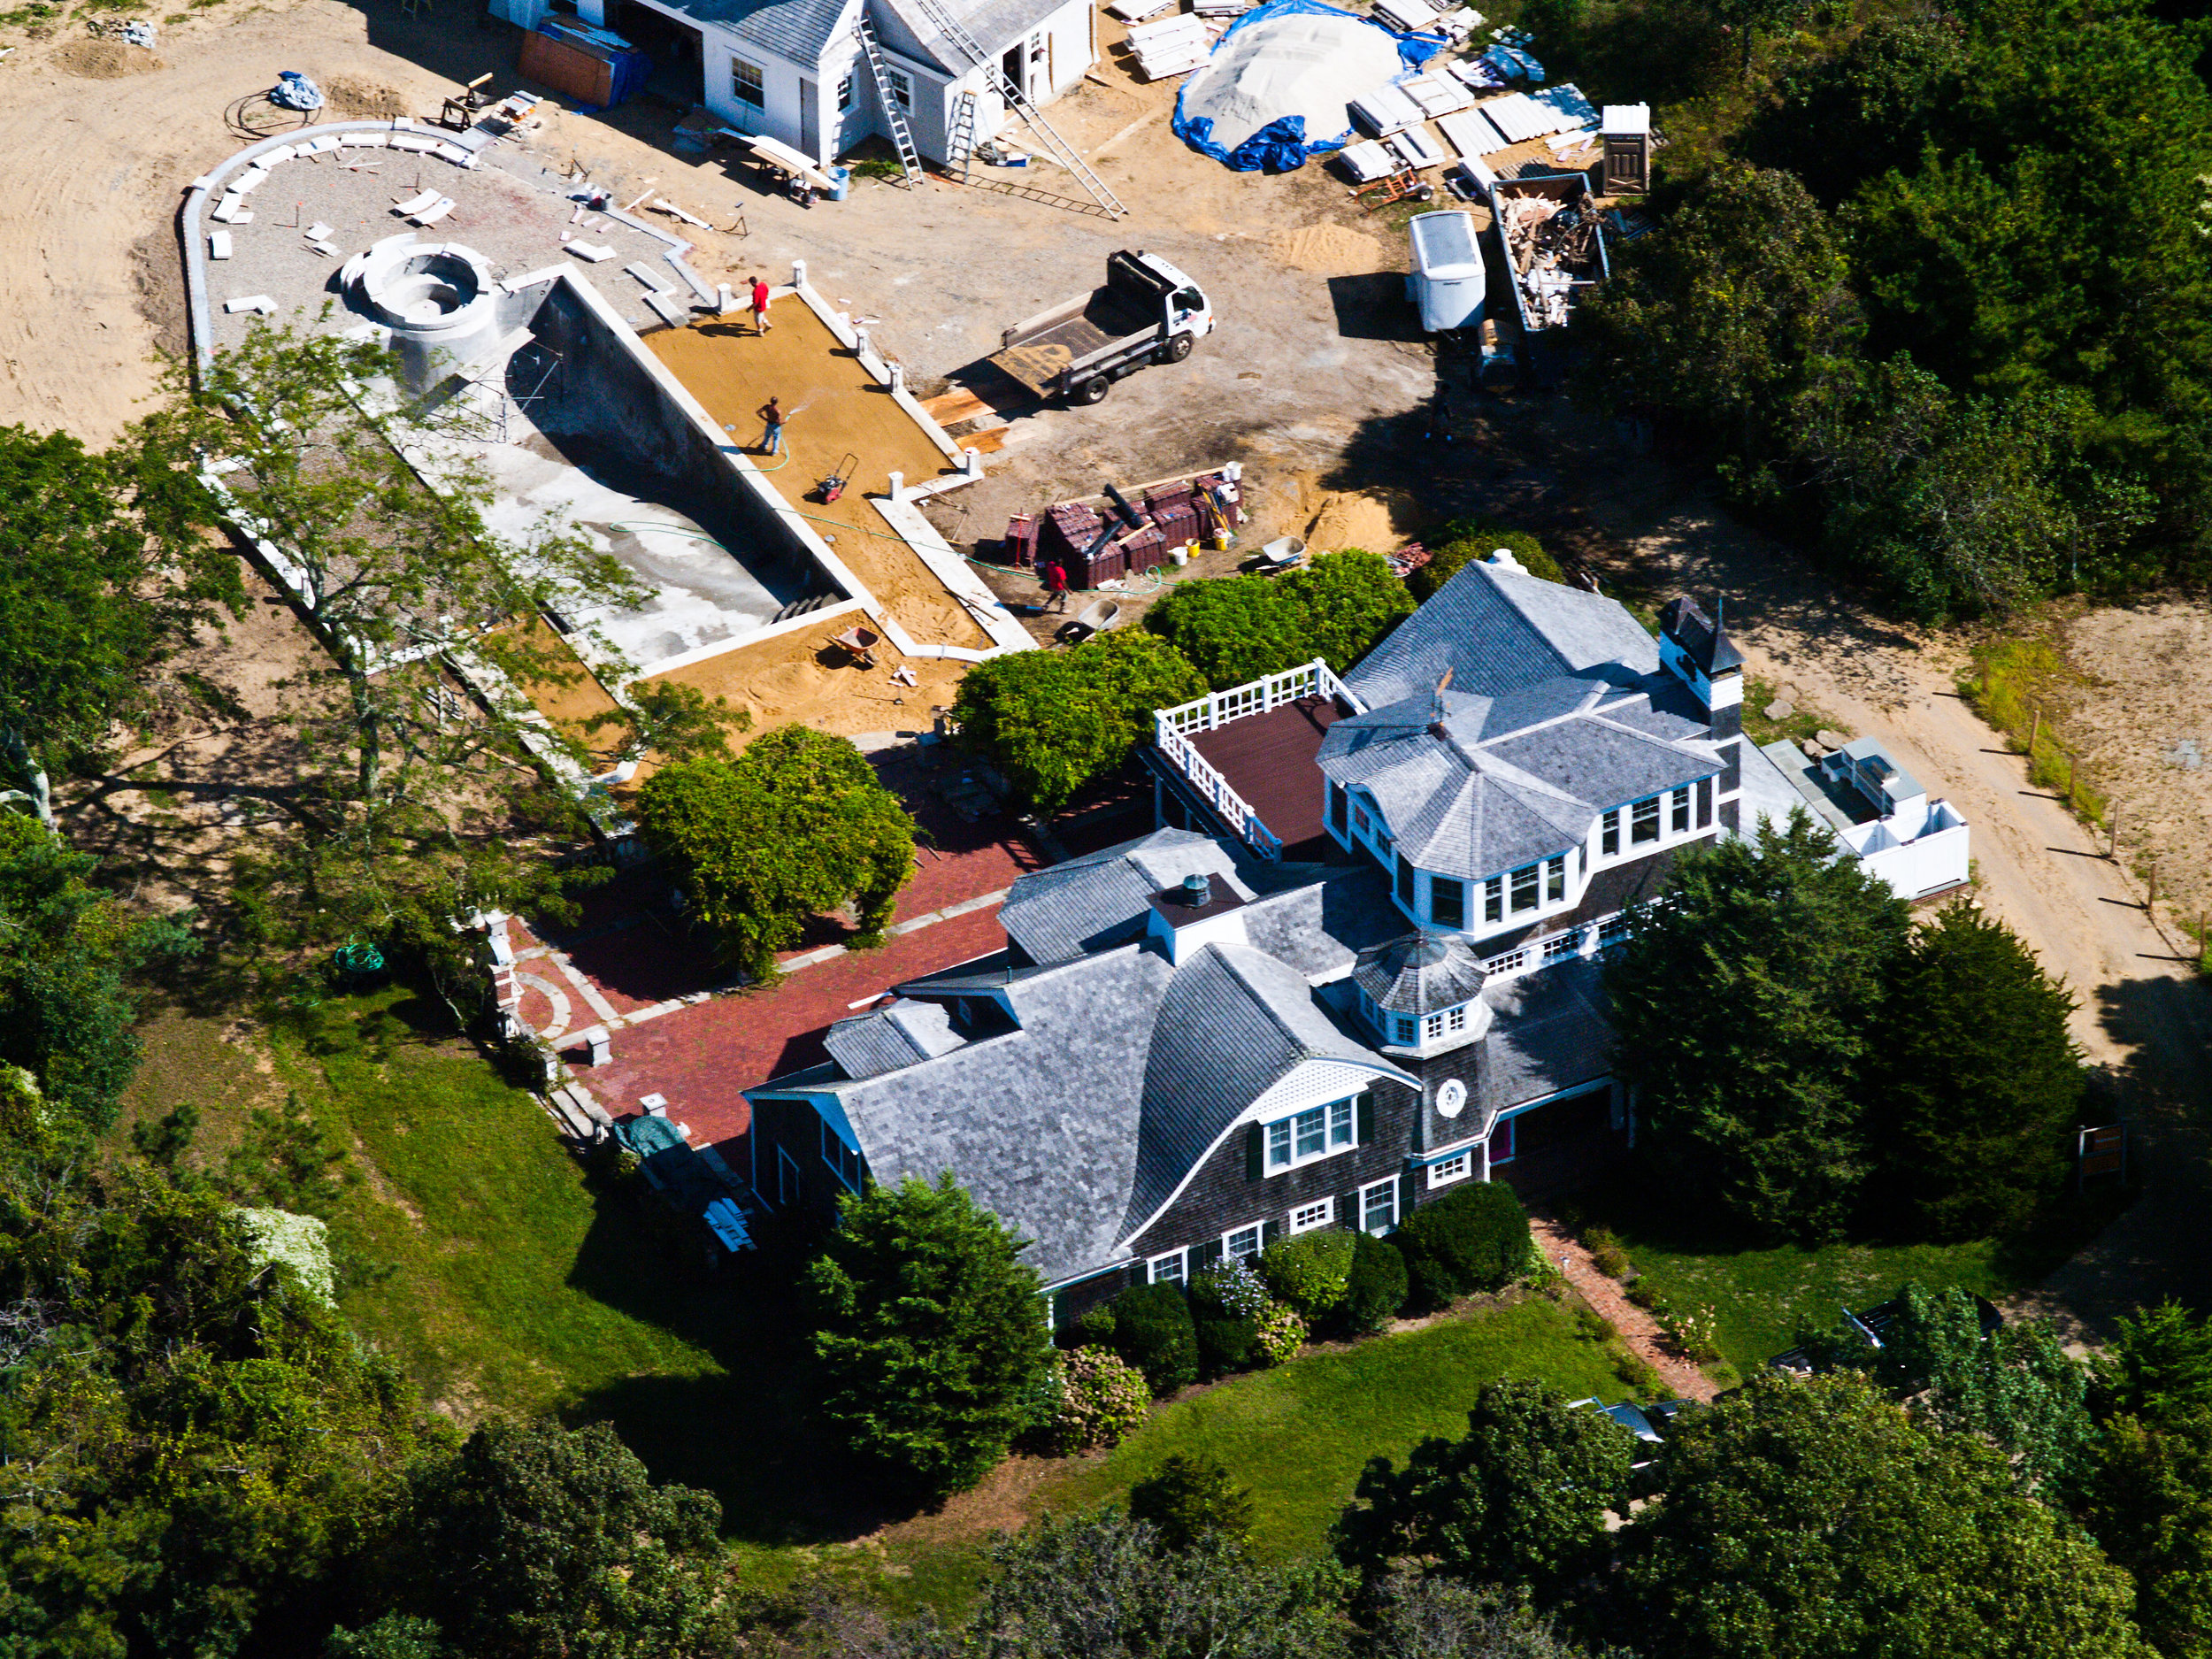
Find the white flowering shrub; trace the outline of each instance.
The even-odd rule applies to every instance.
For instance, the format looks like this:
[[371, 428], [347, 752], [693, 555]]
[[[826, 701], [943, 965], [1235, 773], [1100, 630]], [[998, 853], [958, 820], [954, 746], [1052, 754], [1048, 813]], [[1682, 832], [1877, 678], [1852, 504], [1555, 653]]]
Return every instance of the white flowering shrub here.
[[1064, 1454], [1095, 1448], [1110, 1449], [1143, 1422], [1153, 1398], [1144, 1374], [1104, 1348], [1085, 1346], [1066, 1356], [1062, 1366], [1062, 1401], [1054, 1429], [1056, 1444]]
[[1305, 1341], [1309, 1332], [1305, 1322], [1296, 1312], [1285, 1304], [1271, 1302], [1257, 1316], [1256, 1348], [1266, 1364], [1279, 1364], [1295, 1356]]

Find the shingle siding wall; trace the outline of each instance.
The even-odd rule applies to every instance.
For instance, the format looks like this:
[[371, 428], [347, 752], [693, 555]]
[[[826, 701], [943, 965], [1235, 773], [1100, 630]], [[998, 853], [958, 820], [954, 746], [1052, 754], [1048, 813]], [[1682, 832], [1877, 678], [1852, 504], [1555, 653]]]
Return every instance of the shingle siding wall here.
[[1356, 1224], [1360, 1187], [1403, 1172], [1413, 1132], [1414, 1100], [1411, 1091], [1385, 1079], [1374, 1085], [1373, 1134], [1359, 1146], [1280, 1173], [1255, 1179], [1249, 1176], [1246, 1125], [1240, 1125], [1204, 1160], [1197, 1172], [1132, 1247], [1141, 1261], [1180, 1248], [1219, 1244], [1224, 1233], [1259, 1222], [1270, 1224], [1269, 1239], [1286, 1235], [1290, 1210], [1325, 1198], [1336, 1199], [1336, 1225]]

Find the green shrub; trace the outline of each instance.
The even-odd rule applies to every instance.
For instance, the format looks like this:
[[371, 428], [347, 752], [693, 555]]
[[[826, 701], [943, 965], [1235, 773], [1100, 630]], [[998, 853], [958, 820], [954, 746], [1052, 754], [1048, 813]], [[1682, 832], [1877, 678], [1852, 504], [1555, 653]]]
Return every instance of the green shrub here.
[[1367, 1335], [1382, 1330], [1407, 1302], [1409, 1278], [1405, 1256], [1393, 1242], [1364, 1233], [1356, 1233], [1345, 1295], [1338, 1310], [1338, 1323], [1348, 1334]]
[[1583, 1236], [1583, 1241], [1597, 1270], [1609, 1277], [1617, 1279], [1624, 1278], [1631, 1269], [1631, 1263], [1616, 1236], [1609, 1228], [1600, 1225], [1588, 1228]]
[[1502, 1182], [1478, 1182], [1461, 1187], [1444, 1199], [1417, 1210], [1394, 1236], [1405, 1256], [1417, 1301], [1428, 1307], [1440, 1306], [1461, 1295], [1499, 1289], [1528, 1269], [1532, 1249], [1525, 1210], [1512, 1187]]
[[1308, 1338], [1308, 1325], [1296, 1312], [1280, 1302], [1271, 1302], [1254, 1321], [1256, 1328], [1253, 1350], [1256, 1362], [1263, 1365], [1279, 1364], [1295, 1357]]
[[1094, 1308], [1060, 1327], [1056, 1333], [1056, 1344], [1064, 1349], [1071, 1350], [1089, 1347], [1113, 1348], [1115, 1340], [1116, 1321], [1110, 1303]]
[[1122, 1293], [1111, 1305], [1114, 1325], [1114, 1347], [1120, 1357], [1142, 1371], [1156, 1397], [1162, 1397], [1197, 1379], [1199, 1365], [1197, 1338], [1190, 1305], [1179, 1286], [1165, 1283], [1135, 1286]]
[[1129, 1507], [1131, 1517], [1154, 1526], [1166, 1548], [1179, 1551], [1188, 1549], [1202, 1538], [1214, 1534], [1233, 1544], [1248, 1543], [1255, 1513], [1251, 1492], [1235, 1485], [1226, 1467], [1211, 1459], [1177, 1454], [1167, 1458], [1159, 1473], [1131, 1487]]
[[1342, 1229], [1311, 1232], [1270, 1245], [1259, 1257], [1259, 1271], [1271, 1294], [1310, 1324], [1334, 1311], [1345, 1298], [1355, 1253], [1355, 1233]]
[[1664, 1318], [1671, 1314], [1671, 1305], [1663, 1293], [1648, 1280], [1640, 1279], [1628, 1287], [1625, 1293], [1627, 1300], [1635, 1305], [1650, 1312], [1656, 1317]]
[[1499, 547], [1509, 550], [1526, 572], [1545, 580], [1563, 584], [1563, 572], [1534, 536], [1525, 532], [1507, 529], [1486, 521], [1461, 521], [1448, 526], [1439, 536], [1439, 545], [1428, 562], [1409, 573], [1405, 583], [1416, 601], [1425, 601], [1471, 562], [1485, 560]]
[[1624, 1347], [1613, 1357], [1613, 1371], [1617, 1379], [1641, 1395], [1655, 1396], [1662, 1391], [1662, 1380], [1657, 1371], [1646, 1361]]
[[1260, 1320], [1271, 1304], [1266, 1287], [1256, 1271], [1240, 1262], [1222, 1262], [1194, 1276], [1190, 1286], [1190, 1302], [1195, 1325], [1202, 1370], [1210, 1377], [1266, 1363], [1260, 1343]]
[[1104, 1348], [1085, 1347], [1066, 1356], [1060, 1371], [1061, 1395], [1053, 1425], [1056, 1447], [1063, 1455], [1093, 1448], [1111, 1448], [1143, 1422], [1151, 1403], [1151, 1391], [1142, 1373]]
[[1215, 689], [1224, 689], [1324, 657], [1338, 672], [1347, 671], [1414, 609], [1407, 591], [1383, 557], [1355, 549], [1321, 554], [1303, 568], [1278, 580], [1251, 574], [1185, 582], [1174, 588], [1148, 611], [1144, 624], [1187, 657]]
[[1573, 1317], [1578, 1339], [1596, 1343], [1609, 1341], [1616, 1333], [1613, 1326], [1594, 1310], [1586, 1306], [1577, 1310]]

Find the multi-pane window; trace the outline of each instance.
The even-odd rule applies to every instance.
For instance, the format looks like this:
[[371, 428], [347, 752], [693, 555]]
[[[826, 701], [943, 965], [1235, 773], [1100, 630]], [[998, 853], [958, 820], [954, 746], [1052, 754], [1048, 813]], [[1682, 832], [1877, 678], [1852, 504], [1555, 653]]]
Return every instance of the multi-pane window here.
[[1424, 1018], [1423, 1028], [1424, 1041], [1435, 1041], [1445, 1034], [1445, 1016], [1440, 1012], [1428, 1015]]
[[1180, 1250], [1153, 1258], [1149, 1265], [1149, 1279], [1152, 1283], [1182, 1283], [1186, 1277], [1186, 1253]]
[[1363, 837], [1371, 833], [1371, 821], [1369, 813], [1363, 806], [1355, 806], [1353, 814], [1355, 826], [1358, 833]]
[[1673, 790], [1671, 798], [1671, 825], [1672, 832], [1677, 834], [1687, 833], [1691, 826], [1691, 789], [1686, 786]]
[[1397, 1217], [1397, 1183], [1393, 1178], [1361, 1188], [1361, 1227], [1371, 1234], [1386, 1232], [1395, 1225]]
[[1632, 809], [1632, 842], [1640, 844], [1657, 841], [1660, 838], [1660, 798], [1655, 796], [1634, 803]]
[[913, 109], [913, 92], [911, 78], [906, 72], [896, 68], [887, 67], [886, 73], [892, 96], [902, 110], [910, 111]]
[[1617, 808], [1603, 814], [1601, 822], [1601, 855], [1606, 856], [1617, 856], [1621, 849], [1621, 813]]
[[1295, 1234], [1332, 1225], [1333, 1218], [1333, 1198], [1326, 1198], [1294, 1209], [1289, 1216], [1289, 1233]]
[[1503, 919], [1503, 877], [1494, 876], [1486, 880], [1484, 886], [1484, 919], [1486, 923], [1498, 923]]
[[1262, 1248], [1263, 1228], [1259, 1222], [1224, 1234], [1224, 1254], [1230, 1259], [1240, 1261], [1258, 1255]]
[[1348, 1098], [1307, 1110], [1266, 1125], [1267, 1168], [1271, 1171], [1280, 1171], [1352, 1146], [1356, 1137], [1356, 1098]]
[[1394, 1039], [1400, 1045], [1410, 1045], [1416, 1041], [1417, 1024], [1411, 1017], [1400, 1015], [1394, 1018]]
[[1428, 1185], [1432, 1188], [1466, 1178], [1471, 1171], [1471, 1153], [1462, 1152], [1454, 1156], [1433, 1163], [1428, 1166]]
[[855, 96], [855, 72], [849, 70], [838, 83], [836, 108], [841, 114], [851, 109]]
[[764, 96], [762, 67], [734, 57], [731, 60], [733, 96], [740, 101], [757, 108], [764, 108]]
[[1517, 914], [1538, 908], [1539, 901], [1540, 865], [1532, 864], [1511, 873], [1512, 910]]
[[1566, 896], [1566, 857], [1562, 854], [1550, 859], [1546, 865], [1546, 902], [1553, 903], [1563, 902]]
[[1463, 1031], [1468, 1024], [1468, 1012], [1466, 1005], [1463, 1004], [1449, 1010], [1446, 1018], [1448, 1029], [1454, 1033]]
[[785, 1148], [779, 1146], [777, 1151], [778, 1202], [781, 1206], [800, 1202], [804, 1197], [804, 1183], [799, 1166]]
[[1465, 925], [1465, 884], [1460, 880], [1432, 875], [1430, 879], [1432, 919], [1437, 926], [1456, 928]]
[[862, 1161], [859, 1153], [846, 1144], [826, 1120], [818, 1120], [819, 1125], [822, 1157], [847, 1188], [856, 1194], [862, 1190]]

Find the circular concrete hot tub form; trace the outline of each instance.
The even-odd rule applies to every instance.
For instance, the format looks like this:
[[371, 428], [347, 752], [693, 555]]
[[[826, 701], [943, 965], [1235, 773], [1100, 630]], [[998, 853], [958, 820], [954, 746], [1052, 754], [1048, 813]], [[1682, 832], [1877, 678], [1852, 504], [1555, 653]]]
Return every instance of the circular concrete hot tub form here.
[[346, 262], [340, 277], [349, 306], [388, 328], [411, 389], [423, 391], [451, 374], [473, 367], [500, 340], [499, 305], [503, 294], [487, 261], [473, 250], [457, 244], [422, 244], [410, 233], [382, 240]]

